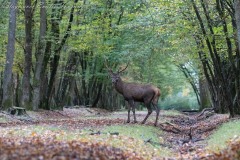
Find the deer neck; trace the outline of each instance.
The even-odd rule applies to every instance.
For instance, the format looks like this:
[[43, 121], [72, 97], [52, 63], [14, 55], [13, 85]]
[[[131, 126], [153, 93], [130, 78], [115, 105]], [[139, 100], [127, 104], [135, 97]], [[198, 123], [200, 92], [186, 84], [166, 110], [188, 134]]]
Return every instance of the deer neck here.
[[123, 82], [120, 78], [119, 80], [116, 84], [115, 82], [115, 88], [118, 92], [122, 94], [123, 92]]

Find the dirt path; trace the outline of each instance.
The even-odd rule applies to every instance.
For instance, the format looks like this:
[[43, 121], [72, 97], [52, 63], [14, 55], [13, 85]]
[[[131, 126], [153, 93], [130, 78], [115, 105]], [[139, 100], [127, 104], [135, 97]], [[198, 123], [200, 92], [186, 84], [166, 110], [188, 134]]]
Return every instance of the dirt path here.
[[171, 117], [173, 118], [168, 122], [160, 124], [160, 128], [162, 128], [165, 132], [165, 137], [167, 140], [167, 145], [171, 148], [175, 150], [175, 152], [178, 152], [178, 158], [189, 159], [201, 159], [203, 153], [205, 153], [206, 141], [206, 140], [213, 132], [217, 127], [223, 123], [228, 121], [229, 120], [228, 115], [212, 114], [200, 116], [197, 112], [196, 114], [190, 115], [183, 115], [175, 117]]

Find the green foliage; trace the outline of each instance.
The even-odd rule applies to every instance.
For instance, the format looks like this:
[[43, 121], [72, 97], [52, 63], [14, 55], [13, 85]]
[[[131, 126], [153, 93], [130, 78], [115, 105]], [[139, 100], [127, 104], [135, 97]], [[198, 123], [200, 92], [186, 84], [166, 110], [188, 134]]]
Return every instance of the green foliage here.
[[194, 96], [184, 96], [177, 94], [179, 95], [175, 95], [169, 96], [162, 101], [160, 103], [162, 109], [166, 109], [167, 110], [172, 109], [181, 111], [184, 110], [195, 110], [199, 109], [199, 107], [197, 103], [196, 97]]
[[0, 7], [1, 11], [0, 18], [0, 29], [1, 27], [0, 34], [0, 72], [4, 70], [5, 58], [7, 42], [7, 36], [6, 36], [8, 32], [8, 14], [9, 10], [7, 6], [7, 1], [1, 0], [0, 1]]
[[[89, 95], [85, 96], [94, 99], [91, 95], [91, 88], [95, 83], [100, 84], [105, 84], [104, 88], [110, 88], [110, 82], [107, 78], [107, 73], [104, 67], [105, 59], [109, 62], [109, 66], [116, 70], [130, 62], [130, 65], [124, 75], [126, 81], [142, 83], [150, 83], [159, 87], [162, 93], [161, 98], [164, 99], [169, 96], [175, 95], [183, 90], [183, 86], [187, 85], [188, 81], [180, 71], [179, 73], [178, 65], [192, 62], [194, 69], [198, 68], [198, 64], [195, 43], [190, 31], [193, 30], [192, 22], [188, 21], [181, 13], [185, 13], [187, 16], [191, 15], [191, 7], [184, 2], [178, 1], [155, 0], [149, 1], [136, 0], [110, 1], [101, 0], [87, 1], [80, 1], [76, 4], [72, 1], [64, 1], [63, 5], [56, 14], [56, 9], [50, 7], [46, 7], [47, 11], [47, 35], [44, 41], [52, 42], [51, 47], [50, 58], [47, 62], [47, 71], [51, 70], [50, 66], [52, 62], [55, 48], [59, 46], [60, 40], [64, 37], [68, 25], [71, 7], [75, 4], [74, 16], [71, 29], [70, 34], [60, 54], [59, 66], [57, 69], [56, 85], [62, 79], [67, 76], [75, 79], [79, 89], [83, 88], [82, 81], [85, 81]], [[13, 72], [21, 75], [24, 65], [24, 45], [25, 33], [24, 22], [25, 18], [23, 13], [19, 11], [17, 19], [16, 49]], [[65, 73], [68, 58], [72, 52], [78, 52], [77, 57], [81, 57], [84, 53], [88, 53], [83, 58], [87, 63], [87, 67], [84, 69], [78, 61], [76, 72], [71, 72]], [[4, 23], [0, 24], [2, 29], [0, 32], [1, 39], [0, 46], [0, 62], [4, 63], [5, 59], [1, 54], [6, 52], [6, 44], [7, 21], [8, 9], [4, 9], [4, 13], [0, 15]], [[40, 21], [40, 8], [36, 7], [34, 11], [33, 36], [33, 55], [35, 54], [38, 46]], [[52, 30], [52, 21], [56, 21], [59, 26], [59, 36], [56, 37]], [[52, 1], [46, 1], [47, 6], [54, 6]], [[22, 8], [25, 3], [21, 1], [17, 4]], [[33, 56], [33, 67], [36, 63], [36, 59]], [[220, 33], [221, 29], [216, 27], [215, 30]], [[193, 104], [186, 103], [192, 108]], [[37, 2], [37, 7], [41, 2]]]

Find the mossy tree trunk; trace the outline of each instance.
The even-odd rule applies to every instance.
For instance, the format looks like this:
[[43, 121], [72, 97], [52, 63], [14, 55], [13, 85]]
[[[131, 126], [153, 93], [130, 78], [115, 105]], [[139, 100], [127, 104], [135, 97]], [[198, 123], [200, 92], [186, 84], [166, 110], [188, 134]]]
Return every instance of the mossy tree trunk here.
[[6, 61], [4, 73], [3, 86], [3, 96], [2, 105], [1, 109], [5, 110], [6, 109], [13, 106], [13, 100], [12, 75], [12, 70], [14, 57], [15, 47], [15, 39], [16, 25], [17, 1], [18, 0], [11, 0], [11, 4], [9, 16], [9, 23], [8, 38], [8, 42], [6, 56]]
[[31, 75], [32, 57], [32, 31], [33, 13], [33, 7], [31, 3], [31, 0], [25, 0], [25, 48], [24, 52], [25, 58], [24, 66], [24, 70], [22, 82], [22, 91], [21, 104], [19, 104], [23, 107], [30, 109], [30, 88], [31, 84], [30, 83]]
[[33, 110], [38, 110], [40, 104], [41, 94], [41, 84], [45, 82], [41, 80], [41, 74], [43, 71], [43, 69], [44, 65], [43, 65], [45, 49], [46, 45], [46, 41], [45, 39], [47, 27], [47, 17], [45, 5], [45, 0], [41, 0], [40, 15], [40, 31], [39, 35], [38, 46], [35, 57], [36, 57], [36, 63], [34, 76], [33, 83]]

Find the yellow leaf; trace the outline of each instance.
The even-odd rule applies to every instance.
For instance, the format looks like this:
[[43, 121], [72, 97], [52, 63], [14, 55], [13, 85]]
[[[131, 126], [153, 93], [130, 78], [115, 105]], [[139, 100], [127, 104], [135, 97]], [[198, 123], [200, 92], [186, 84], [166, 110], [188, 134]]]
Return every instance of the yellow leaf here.
[[37, 133], [33, 131], [31, 134], [32, 137], [33, 135], [33, 137], [37, 135]]

